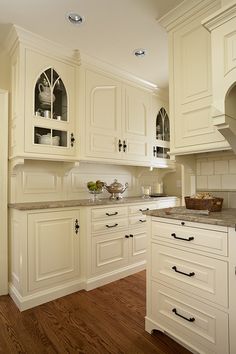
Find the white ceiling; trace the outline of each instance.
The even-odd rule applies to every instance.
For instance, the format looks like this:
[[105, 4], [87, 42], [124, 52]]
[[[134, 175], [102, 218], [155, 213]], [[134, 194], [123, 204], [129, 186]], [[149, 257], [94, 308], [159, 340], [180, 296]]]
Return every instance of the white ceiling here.
[[[83, 53], [113, 65], [119, 69], [126, 71], [140, 78], [155, 84], [161, 88], [166, 88], [168, 84], [167, 36], [163, 28], [158, 24], [157, 19], [170, 10], [178, 5], [183, 0], [0, 0], [0, 40], [5, 34], [11, 23], [15, 24], [49, 39], [74, 49], [78, 49]], [[80, 26], [74, 26], [65, 19], [68, 12], [76, 12], [85, 17], [85, 22]], [[135, 48], [144, 48], [148, 51], [145, 58], [136, 58], [132, 53]]]

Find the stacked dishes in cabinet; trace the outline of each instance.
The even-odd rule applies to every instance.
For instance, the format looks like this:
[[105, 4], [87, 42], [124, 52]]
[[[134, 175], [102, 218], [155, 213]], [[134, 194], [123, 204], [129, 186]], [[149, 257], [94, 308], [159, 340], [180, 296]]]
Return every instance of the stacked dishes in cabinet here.
[[227, 236], [227, 227], [164, 219], [156, 218], [151, 223], [150, 255], [148, 262], [148, 287], [146, 329], [149, 333], [154, 329], [165, 331], [198, 353], [213, 354], [229, 353], [228, 342], [228, 266], [227, 257], [228, 253]]

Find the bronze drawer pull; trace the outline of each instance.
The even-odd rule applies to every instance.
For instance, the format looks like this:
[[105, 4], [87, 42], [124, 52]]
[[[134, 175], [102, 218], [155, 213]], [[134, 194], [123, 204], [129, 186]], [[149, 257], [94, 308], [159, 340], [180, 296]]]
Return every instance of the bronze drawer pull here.
[[140, 212], [147, 211], [150, 209], [148, 208], [144, 209], [139, 209]]
[[115, 225], [106, 225], [107, 228], [112, 228], [118, 226], [118, 223], [113, 224]]
[[172, 236], [176, 239], [187, 241], [191, 241], [194, 240], [194, 237], [185, 238], [177, 237], [175, 233], [172, 233], [171, 236]]
[[115, 213], [106, 213], [107, 216], [114, 216], [118, 214], [118, 212], [113, 212]]
[[193, 317], [188, 318], [178, 313], [176, 308], [173, 308], [172, 311], [176, 315], [190, 322], [194, 322], [195, 320], [195, 318]]
[[176, 266], [173, 266], [172, 268], [175, 272], [191, 277], [195, 275], [195, 273], [194, 272], [186, 273], [178, 270]]
[[146, 222], [146, 220], [139, 219], [140, 222], [142, 223]]

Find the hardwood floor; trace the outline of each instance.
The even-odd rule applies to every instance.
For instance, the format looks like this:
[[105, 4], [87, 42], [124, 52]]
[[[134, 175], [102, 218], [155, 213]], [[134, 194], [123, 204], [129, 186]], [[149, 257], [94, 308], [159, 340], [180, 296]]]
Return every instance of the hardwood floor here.
[[9, 296], [0, 296], [0, 352], [5, 354], [24, 353], [35, 354], [40, 353], [61, 353], [100, 354], [188, 354], [190, 353], [165, 335], [156, 331], [153, 336], [144, 331], [145, 301], [145, 272], [141, 272], [88, 292], [84, 291], [78, 292], [20, 313]]

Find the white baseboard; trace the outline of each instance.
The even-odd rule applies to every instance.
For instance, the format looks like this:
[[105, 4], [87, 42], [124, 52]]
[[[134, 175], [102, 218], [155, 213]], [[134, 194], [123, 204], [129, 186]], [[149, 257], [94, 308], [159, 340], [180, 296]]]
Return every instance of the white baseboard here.
[[85, 290], [88, 291], [107, 284], [138, 272], [144, 270], [146, 267], [146, 261], [141, 261], [143, 262], [136, 263], [132, 265], [130, 265], [108, 273], [96, 276], [90, 278], [85, 281]]
[[84, 289], [88, 291], [94, 289], [98, 287], [120, 279], [145, 269], [146, 267], [146, 261], [141, 261], [143, 262], [136, 263], [112, 272], [100, 275], [90, 278], [86, 280], [76, 280], [62, 284], [63, 285], [56, 286], [49, 289], [42, 290], [28, 295], [22, 296], [17, 289], [11, 282], [9, 285], [9, 294], [21, 312], [28, 309], [42, 304], [56, 299], [61, 297]]
[[81, 290], [84, 289], [85, 285], [83, 281], [79, 280], [75, 281], [69, 282], [62, 285], [51, 288], [50, 289], [42, 290], [32, 294], [24, 296], [20, 295], [20, 294], [13, 284], [9, 284], [9, 294], [21, 312], [28, 309], [42, 304], [56, 299]]

